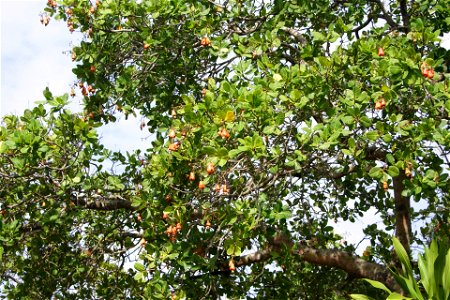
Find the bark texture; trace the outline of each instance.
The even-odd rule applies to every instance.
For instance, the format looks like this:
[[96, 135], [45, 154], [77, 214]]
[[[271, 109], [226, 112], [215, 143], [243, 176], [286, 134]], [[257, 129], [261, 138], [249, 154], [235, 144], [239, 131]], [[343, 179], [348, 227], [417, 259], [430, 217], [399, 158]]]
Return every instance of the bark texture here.
[[[394, 291], [401, 292], [401, 288], [397, 283], [387, 267], [383, 265], [367, 261], [341, 250], [331, 249], [316, 249], [312, 247], [302, 246], [299, 249], [294, 251], [293, 253], [298, 256], [301, 260], [315, 265], [331, 267], [337, 268], [342, 270], [355, 278], [366, 278], [382, 282], [389, 288]], [[279, 251], [280, 247], [279, 245], [272, 245], [264, 249], [238, 258], [235, 263], [236, 267], [266, 261], [272, 257], [271, 252]]]
[[402, 170], [399, 176], [393, 178], [394, 197], [395, 205], [395, 224], [396, 230], [395, 234], [407, 252], [410, 253], [411, 235], [410, 202], [410, 198], [402, 196], [402, 192], [404, 189], [404, 184], [403, 182], [406, 178], [405, 174]]

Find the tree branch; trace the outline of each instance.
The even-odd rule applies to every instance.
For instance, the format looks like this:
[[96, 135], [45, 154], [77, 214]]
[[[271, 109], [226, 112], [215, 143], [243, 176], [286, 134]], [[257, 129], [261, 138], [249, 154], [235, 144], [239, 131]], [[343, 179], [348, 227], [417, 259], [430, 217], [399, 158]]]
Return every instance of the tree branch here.
[[410, 16], [408, 13], [407, 2], [406, 0], [400, 0], [400, 10], [402, 17], [403, 21], [403, 25], [406, 31], [408, 31], [409, 30]]
[[42, 226], [39, 224], [25, 224], [20, 227], [20, 231], [23, 233], [29, 233], [42, 230]]
[[377, 160], [384, 161], [386, 158], [386, 151], [373, 145], [367, 148], [365, 152], [365, 158], [371, 160]]
[[308, 42], [303, 34], [298, 30], [297, 29], [283, 26], [281, 29], [282, 30], [295, 38], [295, 40], [301, 45], [299, 46], [305, 47], [307, 43]]
[[[292, 173], [292, 176], [300, 178], [308, 169], [312, 173], [320, 175], [324, 178], [333, 179], [338, 179], [356, 171], [359, 165], [353, 164], [347, 166], [341, 171], [334, 169], [324, 160], [317, 163], [313, 163], [317, 160], [321, 160], [320, 156], [312, 156], [307, 162], [307, 164], [301, 172], [296, 172]], [[365, 150], [365, 157], [367, 160], [374, 161], [376, 160], [385, 161], [387, 152], [384, 149], [378, 148], [374, 145], [370, 145]]]
[[392, 290], [400, 292], [401, 288], [396, 282], [394, 278], [385, 266], [375, 263], [366, 261], [341, 250], [331, 249], [316, 249], [309, 247], [301, 247], [297, 252], [302, 260], [316, 265], [332, 267], [340, 269], [357, 278], [366, 278], [382, 282]]
[[370, 24], [370, 23], [373, 19], [371, 15], [369, 15], [367, 20], [358, 26], [352, 29], [352, 33], [353, 31], [356, 35], [358, 39], [359, 37], [359, 33], [357, 33], [368, 25]]
[[120, 209], [133, 210], [135, 209], [131, 205], [131, 201], [128, 200], [119, 195], [104, 195], [106, 196], [96, 194], [92, 195], [81, 194], [79, 195], [74, 195], [72, 201], [76, 205], [82, 208], [107, 211]]
[[[401, 288], [396, 282], [394, 278], [386, 267], [380, 264], [369, 262], [358, 257], [341, 250], [333, 249], [317, 249], [306, 246], [302, 246], [297, 250], [292, 253], [298, 255], [301, 260], [315, 265], [322, 266], [332, 267], [340, 269], [356, 278], [366, 278], [382, 282], [392, 290], [401, 292]], [[270, 252], [277, 251], [278, 247], [270, 246], [262, 250], [246, 255], [242, 256], [235, 261], [235, 266], [237, 267], [265, 261], [269, 260], [272, 256]]]
[[392, 18], [390, 14], [389, 14], [381, 1], [382, 0], [370, 0], [378, 6], [382, 13], [382, 15], [381, 17], [393, 28], [398, 28], [400, 27]]
[[272, 252], [274, 248], [273, 246], [270, 246], [265, 249], [249, 254], [242, 256], [237, 259], [236, 258], [235, 265], [236, 267], [253, 264], [253, 263], [262, 262], [267, 260], [271, 258], [271, 252]]
[[125, 238], [129, 237], [135, 239], [140, 239], [144, 237], [144, 235], [142, 233], [130, 231], [124, 231], [126, 232], [122, 232], [120, 235], [121, 238]]
[[281, 30], [285, 31], [285, 32], [294, 37], [297, 42], [303, 47], [307, 44], [307, 41], [304, 35], [298, 30], [293, 28], [287, 27], [282, 27]]

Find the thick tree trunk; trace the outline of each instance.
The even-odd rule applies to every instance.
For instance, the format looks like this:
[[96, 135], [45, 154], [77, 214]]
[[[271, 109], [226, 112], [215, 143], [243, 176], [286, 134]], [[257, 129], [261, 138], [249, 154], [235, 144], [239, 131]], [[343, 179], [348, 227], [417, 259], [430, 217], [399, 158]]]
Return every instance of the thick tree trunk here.
[[402, 196], [402, 193], [404, 189], [404, 183], [403, 183], [406, 178], [405, 174], [402, 170], [399, 176], [393, 178], [394, 197], [395, 207], [395, 225], [396, 229], [395, 234], [407, 252], [410, 253], [411, 235], [411, 230], [410, 207], [410, 198]]

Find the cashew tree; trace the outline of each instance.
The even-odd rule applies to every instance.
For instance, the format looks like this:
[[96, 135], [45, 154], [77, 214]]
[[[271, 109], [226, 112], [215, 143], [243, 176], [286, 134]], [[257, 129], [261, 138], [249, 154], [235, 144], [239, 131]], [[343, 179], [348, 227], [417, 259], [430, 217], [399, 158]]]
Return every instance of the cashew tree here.
[[[52, 26], [55, 20], [67, 23], [67, 33], [82, 33], [83, 39], [72, 47], [73, 73], [79, 78], [67, 95], [55, 96], [48, 89], [44, 90], [45, 102], [19, 116], [4, 116], [0, 133], [0, 257], [1, 295], [13, 299], [134, 299], [138, 298], [217, 299], [221, 297], [259, 299], [344, 299], [352, 292], [381, 297], [359, 278], [381, 281], [392, 291], [403, 292], [388, 269], [399, 264], [390, 245], [394, 234], [410, 256], [434, 237], [445, 242], [449, 235], [449, 192], [450, 110], [449, 78], [450, 50], [442, 42], [450, 28], [450, 0], [368, 0], [296, 0], [163, 0], [121, 1], [56, 0], [43, 5], [42, 24]], [[136, 114], [142, 117], [142, 129], [148, 131], [148, 149], [124, 153], [105, 149], [96, 129]], [[364, 234], [371, 244], [363, 253], [336, 233], [330, 222], [354, 221], [365, 219]], [[83, 113], [73, 113], [67, 109], [70, 94], [83, 98]], [[383, 221], [380, 225], [368, 217], [369, 208]]]

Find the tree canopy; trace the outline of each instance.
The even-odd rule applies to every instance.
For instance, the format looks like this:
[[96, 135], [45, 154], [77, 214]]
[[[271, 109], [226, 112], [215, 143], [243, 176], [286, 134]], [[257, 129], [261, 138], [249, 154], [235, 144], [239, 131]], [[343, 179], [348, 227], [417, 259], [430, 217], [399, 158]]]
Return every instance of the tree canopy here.
[[[435, 237], [444, 242], [449, 238], [449, 192], [450, 110], [449, 77], [450, 52], [440, 41], [450, 28], [450, 0], [367, 0], [296, 0], [163, 0], [123, 1], [49, 0], [40, 21], [46, 26], [51, 18], [67, 23], [68, 32], [81, 32], [85, 38], [72, 48], [73, 72], [78, 79], [70, 93], [56, 97], [46, 88], [44, 102], [18, 116], [4, 116], [0, 133], [0, 259], [0, 295], [13, 299], [91, 299], [182, 298], [217, 299], [221, 297], [259, 299], [343, 299], [352, 292], [371, 293], [371, 287], [357, 278], [377, 279], [392, 290], [402, 292], [388, 269], [396, 264], [390, 241], [394, 234], [410, 256], [412, 246], [421, 247]], [[149, 132], [148, 148], [130, 153], [115, 152], [105, 148], [95, 129], [137, 113], [143, 118], [142, 129]], [[368, 223], [364, 233], [372, 245], [359, 257], [355, 247], [334, 232], [329, 220], [354, 222], [372, 208], [384, 224]], [[83, 96], [83, 113], [68, 111], [69, 94]]]

